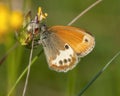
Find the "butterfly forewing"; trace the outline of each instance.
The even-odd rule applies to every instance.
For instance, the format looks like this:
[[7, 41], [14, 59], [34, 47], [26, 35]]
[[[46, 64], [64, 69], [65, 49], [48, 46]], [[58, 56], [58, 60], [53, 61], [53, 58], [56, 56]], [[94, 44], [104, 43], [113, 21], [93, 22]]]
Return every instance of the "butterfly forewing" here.
[[91, 52], [94, 47], [95, 44], [94, 37], [88, 33], [83, 30], [79, 28], [68, 26], [54, 26], [50, 28], [49, 31], [54, 33], [63, 41], [69, 44], [76, 53], [78, 56], [82, 57], [86, 55]]

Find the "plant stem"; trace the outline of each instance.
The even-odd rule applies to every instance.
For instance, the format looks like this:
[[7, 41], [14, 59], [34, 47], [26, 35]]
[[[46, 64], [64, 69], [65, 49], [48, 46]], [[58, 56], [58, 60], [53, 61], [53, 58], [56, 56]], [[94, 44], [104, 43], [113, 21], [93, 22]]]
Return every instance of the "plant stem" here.
[[[6, 96], [10, 96], [17, 85], [20, 81], [27, 71], [28, 70], [28, 66], [27, 66], [18, 78], [8, 93], [8, 95]], [[42, 50], [36, 55], [38, 56], [35, 56], [31, 62], [30, 66], [32, 66], [34, 63], [42, 53], [44, 51]]]
[[75, 22], [82, 16], [86, 13], [92, 8], [102, 1], [103, 0], [98, 0], [95, 2], [83, 11], [78, 15], [69, 23], [66, 25], [71, 25]]
[[30, 67], [32, 58], [33, 52], [34, 43], [34, 39], [33, 37], [32, 43], [30, 55], [29, 60], [28, 69], [26, 79], [24, 87], [22, 96], [26, 96], [25, 95], [27, 88], [28, 83], [29, 79], [28, 81], [29, 78], [30, 72], [31, 67], [30, 69], [31, 65]]
[[80, 92], [78, 96], [82, 96], [82, 95], [94, 82], [107, 68], [113, 61], [114, 60], [120, 55], [120, 51], [118, 52], [112, 57], [110, 61], [108, 61], [108, 63], [95, 75], [88, 83]]
[[66, 96], [75, 96], [75, 92], [76, 80], [76, 71], [78, 70], [75, 69], [68, 74], [68, 76], [67, 80], [68, 78], [67, 83], [67, 91], [66, 94], [67, 92]]

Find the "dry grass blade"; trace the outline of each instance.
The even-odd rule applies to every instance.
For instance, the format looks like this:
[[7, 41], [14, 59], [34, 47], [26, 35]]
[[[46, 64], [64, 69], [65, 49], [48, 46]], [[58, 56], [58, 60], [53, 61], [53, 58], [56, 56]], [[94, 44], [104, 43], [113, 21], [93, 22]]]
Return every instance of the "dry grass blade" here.
[[75, 22], [82, 16], [86, 13], [92, 8], [102, 1], [103, 0], [98, 0], [95, 2], [87, 8], [77, 16], [69, 23], [66, 25], [70, 25], [69, 26], [73, 24]]
[[31, 65], [33, 52], [34, 43], [34, 39], [33, 37], [31, 48], [29, 60], [28, 69], [26, 79], [24, 87], [22, 96], [26, 96], [25, 95], [27, 88], [29, 77], [30, 73], [30, 69]]

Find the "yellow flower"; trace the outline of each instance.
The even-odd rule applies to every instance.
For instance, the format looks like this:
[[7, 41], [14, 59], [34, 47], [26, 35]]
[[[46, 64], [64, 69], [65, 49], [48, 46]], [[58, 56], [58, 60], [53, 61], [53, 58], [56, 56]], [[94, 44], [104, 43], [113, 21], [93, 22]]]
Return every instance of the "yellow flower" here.
[[9, 10], [11, 9], [7, 7], [9, 6], [4, 5], [6, 4], [0, 3], [0, 42], [7, 41], [4, 39], [8, 37], [9, 34], [9, 37], [11, 33], [9, 32], [15, 32], [15, 30], [21, 28], [23, 21], [23, 16], [21, 12], [19, 11], [15, 11]]
[[13, 11], [9, 9], [6, 5], [2, 4], [0, 4], [0, 35], [1, 35], [9, 31], [10, 33], [10, 29], [16, 29], [20, 28], [21, 24], [22, 26], [23, 21], [23, 17], [21, 12], [19, 11]]
[[37, 13], [39, 22], [40, 20], [41, 22], [44, 18], [45, 20], [48, 14], [47, 13], [43, 13], [42, 10], [42, 8], [40, 7], [38, 7], [38, 12]]
[[17, 29], [20, 28], [21, 24], [22, 26], [23, 20], [23, 16], [21, 12], [19, 11], [13, 11], [11, 15], [10, 22], [10, 24], [13, 29]]
[[9, 11], [7, 7], [5, 5], [1, 4], [0, 5], [0, 34], [4, 34], [3, 33], [8, 31], [8, 25], [9, 21], [8, 23], [9, 17]]

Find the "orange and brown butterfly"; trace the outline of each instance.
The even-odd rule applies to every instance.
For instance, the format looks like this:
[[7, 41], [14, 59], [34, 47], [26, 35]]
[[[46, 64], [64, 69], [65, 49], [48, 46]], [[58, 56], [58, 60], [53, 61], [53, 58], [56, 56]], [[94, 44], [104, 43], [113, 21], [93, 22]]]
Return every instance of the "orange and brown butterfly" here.
[[89, 53], [91, 52], [94, 47], [95, 43], [95, 40], [93, 36], [87, 32], [79, 28], [74, 27], [70, 26], [54, 26], [49, 28], [48, 29], [46, 25], [41, 25], [40, 41], [41, 41], [43, 46], [48, 63], [49, 67], [54, 70], [60, 72], [66, 72], [72, 69], [76, 66], [80, 59], [80, 58], [85, 56]]
[[90, 34], [83, 30], [82, 29], [70, 26], [54, 26], [49, 28], [41, 21], [47, 16], [46, 13], [43, 13], [40, 7], [37, 14], [33, 20], [32, 21], [31, 16], [29, 20], [29, 14], [25, 23], [26, 29], [25, 27], [26, 32], [22, 32], [25, 34], [26, 33], [28, 37], [23, 40], [22, 44], [27, 44], [25, 45], [31, 44], [30, 42], [33, 38], [32, 36], [34, 35], [35, 38], [39, 38], [38, 41], [38, 43], [43, 45], [43, 47], [46, 57], [49, 67], [54, 70], [60, 72], [66, 72], [72, 69], [76, 66], [79, 61], [81, 57], [83, 57], [89, 53], [91, 52], [94, 47], [95, 43], [94, 37]]
[[58, 25], [60, 26], [54, 26], [49, 28], [44, 24], [43, 24], [42, 20], [46, 18], [47, 15], [42, 12], [41, 8], [39, 8], [38, 12], [34, 19], [32, 21], [31, 17], [31, 13], [29, 12], [27, 16], [26, 14], [24, 25], [23, 23], [23, 28], [21, 32], [19, 34], [18, 32], [19, 39], [19, 43], [20, 41], [21, 45], [30, 46], [31, 42], [32, 38], [33, 40], [33, 34], [35, 38], [39, 38], [37, 42], [39, 43], [37, 44], [42, 44], [43, 46], [44, 51], [46, 56], [47, 61], [50, 68], [58, 72], [66, 72], [73, 69], [78, 63], [80, 59], [80, 58], [85, 56], [92, 51], [95, 45], [95, 40], [93, 36], [84, 30], [81, 29], [76, 27], [68, 26], [64, 26]]

